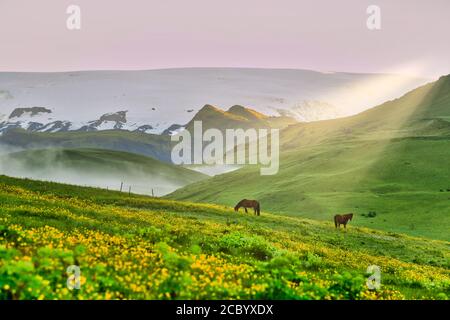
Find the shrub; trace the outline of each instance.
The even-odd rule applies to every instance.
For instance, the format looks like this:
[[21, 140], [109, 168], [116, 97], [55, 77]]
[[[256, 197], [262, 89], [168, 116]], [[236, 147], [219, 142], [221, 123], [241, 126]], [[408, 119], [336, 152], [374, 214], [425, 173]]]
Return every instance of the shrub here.
[[366, 214], [363, 213], [362, 216], [370, 218], [372, 218], [376, 217], [377, 213], [374, 211], [370, 211]]
[[359, 275], [355, 275], [347, 272], [342, 273], [344, 274], [338, 274], [333, 277], [333, 285], [328, 289], [334, 298], [345, 299], [357, 299], [361, 297], [362, 292], [366, 289], [364, 286], [365, 281], [363, 277]]
[[300, 259], [296, 256], [290, 253], [283, 252], [264, 264], [263, 269], [265, 272], [269, 272], [273, 275], [280, 276], [284, 277], [290, 280], [294, 280], [296, 277], [296, 273], [301, 267]]
[[236, 255], [240, 254], [250, 256], [256, 259], [261, 260], [268, 260], [272, 258], [276, 250], [265, 241], [262, 237], [258, 236], [251, 236], [243, 234], [239, 232], [232, 232], [234, 233], [227, 234], [221, 237], [218, 244], [220, 251], [231, 254]]
[[315, 270], [319, 269], [322, 264], [322, 258], [316, 254], [311, 252], [307, 252], [304, 258], [302, 265], [306, 268]]

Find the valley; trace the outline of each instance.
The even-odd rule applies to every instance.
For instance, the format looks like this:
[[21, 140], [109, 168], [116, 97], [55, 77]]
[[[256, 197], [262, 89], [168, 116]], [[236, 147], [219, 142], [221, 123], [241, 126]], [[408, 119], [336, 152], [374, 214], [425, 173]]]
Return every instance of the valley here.
[[[208, 104], [190, 114], [189, 120], [174, 123], [156, 134], [143, 130], [128, 130], [128, 113], [103, 113], [98, 122], [89, 122], [95, 130], [63, 130], [47, 132], [20, 127], [5, 129], [0, 137], [0, 200], [0, 299], [331, 299], [448, 299], [450, 290], [449, 235], [450, 168], [447, 160], [450, 156], [450, 75], [353, 116], [299, 123], [291, 114], [273, 115], [236, 104], [224, 109]], [[215, 128], [219, 132], [237, 128], [280, 129], [280, 166], [277, 175], [260, 175], [260, 165], [240, 165], [233, 168], [174, 165], [171, 158], [172, 138], [187, 132], [195, 132], [195, 121], [202, 121], [204, 128]], [[258, 199], [261, 205], [261, 215], [234, 211], [233, 206], [244, 197]], [[81, 268], [80, 290], [68, 290], [65, 271], [70, 264]], [[374, 291], [367, 286], [370, 266], [376, 266], [381, 271], [381, 287]], [[338, 214], [353, 213], [353, 218], [345, 230], [334, 228], [333, 217]], [[31, 113], [52, 114], [42, 109], [20, 109], [16, 115], [34, 117]], [[213, 176], [201, 174], [209, 170]]]
[[70, 148], [72, 149], [51, 148], [47, 149], [36, 149], [11, 153], [4, 155], [0, 155], [0, 172], [11, 176], [24, 177], [46, 181], [53, 181], [112, 190], [120, 190], [124, 192], [162, 196], [188, 184], [204, 179], [209, 178], [209, 176], [187, 169], [144, 156], [126, 152], [98, 149]]

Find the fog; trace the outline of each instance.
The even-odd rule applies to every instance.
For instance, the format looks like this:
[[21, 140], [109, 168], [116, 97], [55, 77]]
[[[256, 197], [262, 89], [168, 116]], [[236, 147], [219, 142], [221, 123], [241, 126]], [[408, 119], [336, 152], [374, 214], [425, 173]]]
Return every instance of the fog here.
[[230, 165], [224, 164], [218, 165], [220, 164], [217, 164], [213, 165], [185, 165], [184, 167], [210, 176], [214, 176], [217, 175], [231, 172], [239, 169], [243, 167], [242, 165]]
[[23, 150], [22, 148], [8, 145], [0, 143], [0, 156], [11, 153], [18, 152]]
[[174, 172], [167, 171], [140, 165], [134, 165], [126, 161], [102, 161], [95, 158], [96, 163], [87, 158], [70, 158], [61, 150], [56, 149], [44, 150], [36, 150], [23, 152], [19, 149], [0, 144], [0, 174], [14, 177], [56, 182], [82, 186], [95, 187], [112, 190], [120, 190], [122, 182], [122, 191], [135, 193], [158, 196], [162, 196], [194, 181], [190, 178], [181, 177]]

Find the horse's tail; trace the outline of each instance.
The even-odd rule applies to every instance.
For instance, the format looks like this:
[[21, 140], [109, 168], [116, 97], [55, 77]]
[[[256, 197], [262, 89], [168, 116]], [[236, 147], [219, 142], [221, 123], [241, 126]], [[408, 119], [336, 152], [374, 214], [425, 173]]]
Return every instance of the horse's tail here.
[[334, 221], [336, 229], [338, 227], [338, 223], [337, 219], [338, 221], [338, 216], [336, 216], [338, 215], [334, 216]]

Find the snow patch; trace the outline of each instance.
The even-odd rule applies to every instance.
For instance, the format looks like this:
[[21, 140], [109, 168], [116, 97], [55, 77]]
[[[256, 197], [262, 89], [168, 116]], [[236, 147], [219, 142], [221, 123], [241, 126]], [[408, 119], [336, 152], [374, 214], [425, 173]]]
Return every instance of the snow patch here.
[[[280, 110], [295, 112], [299, 101], [322, 101], [336, 107], [338, 114], [360, 111], [398, 97], [430, 80], [392, 75], [315, 72], [306, 70], [260, 69], [218, 68], [188, 68], [139, 71], [99, 71], [56, 73], [0, 73], [0, 111], [10, 114], [16, 106], [33, 106], [37, 105], [50, 106], [53, 113], [33, 116], [28, 114], [25, 118], [16, 119], [20, 126], [28, 127], [31, 121], [45, 125], [51, 122], [60, 121], [71, 122], [70, 130], [80, 130], [105, 115], [120, 112], [115, 110], [126, 110], [126, 122], [117, 121], [122, 124], [120, 129], [134, 131], [147, 124], [146, 133], [160, 134], [173, 124], [187, 124], [201, 107], [208, 103], [226, 108], [237, 104], [246, 106], [267, 115], [278, 115]], [[395, 78], [402, 78], [403, 85], [386, 92], [376, 92], [369, 94], [354, 89], [358, 84], [366, 83], [370, 80], [389, 81]], [[299, 117], [306, 119], [324, 117], [333, 118], [336, 114], [316, 115], [313, 108]], [[113, 123], [100, 121], [96, 130], [111, 129]], [[3, 118], [0, 129], [6, 125]], [[9, 98], [14, 93], [13, 101]]]

